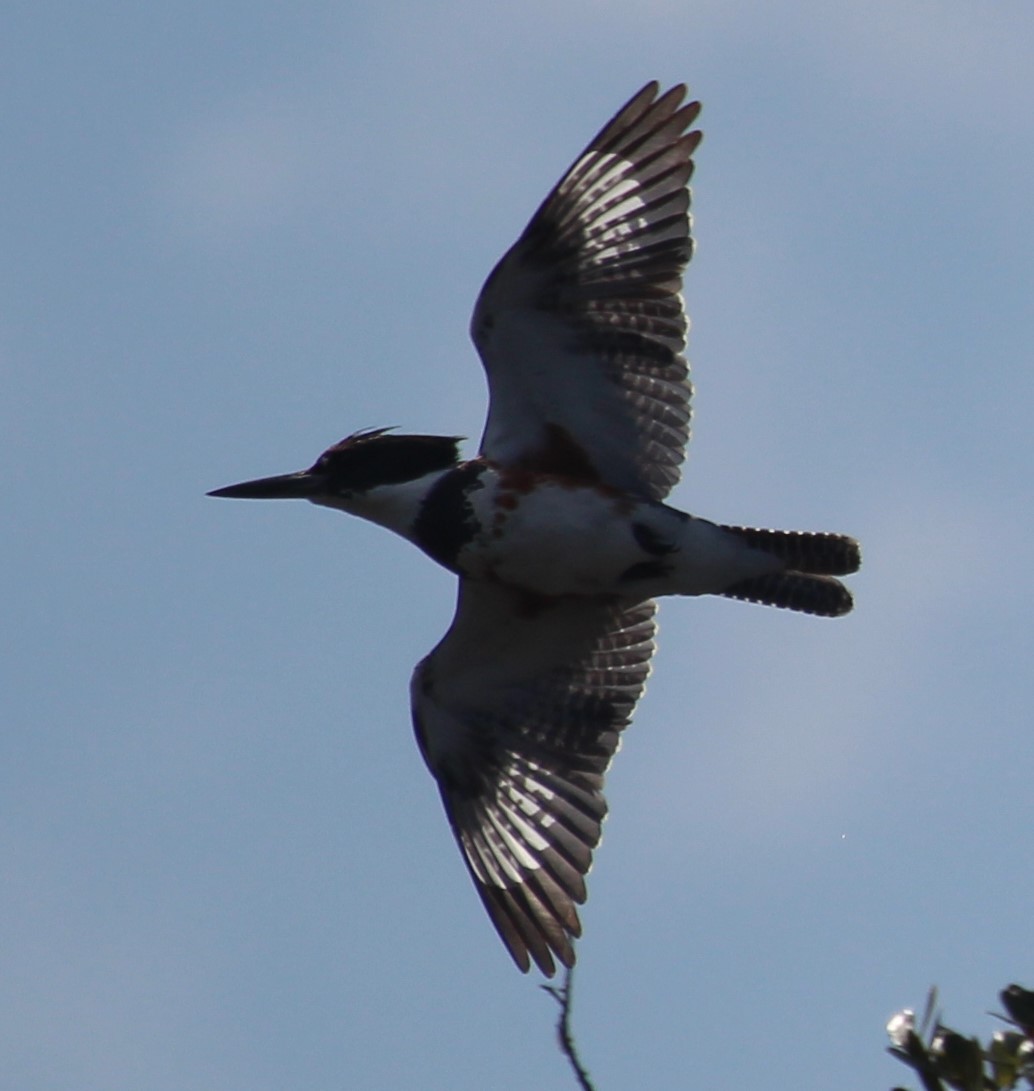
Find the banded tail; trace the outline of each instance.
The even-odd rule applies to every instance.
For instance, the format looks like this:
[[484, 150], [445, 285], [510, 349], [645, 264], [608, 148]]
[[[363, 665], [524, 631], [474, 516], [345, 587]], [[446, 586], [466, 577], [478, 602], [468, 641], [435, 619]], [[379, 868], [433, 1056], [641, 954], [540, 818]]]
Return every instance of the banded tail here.
[[826, 533], [783, 531], [733, 526], [722, 527], [743, 540], [751, 547], [773, 555], [786, 563], [786, 570], [738, 581], [720, 593], [726, 597], [828, 617], [844, 616], [853, 608], [853, 600], [849, 591], [836, 577], [850, 574], [858, 570], [861, 560], [859, 543], [850, 536]]

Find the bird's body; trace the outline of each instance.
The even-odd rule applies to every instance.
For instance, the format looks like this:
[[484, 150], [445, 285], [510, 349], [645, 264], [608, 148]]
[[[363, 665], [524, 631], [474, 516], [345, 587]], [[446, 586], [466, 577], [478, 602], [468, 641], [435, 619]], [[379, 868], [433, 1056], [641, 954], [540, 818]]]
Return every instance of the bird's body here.
[[309, 470], [216, 490], [214, 496], [304, 499], [366, 518], [402, 535], [460, 578], [456, 617], [441, 643], [416, 667], [411, 684], [414, 728], [478, 892], [517, 965], [553, 974], [556, 958], [569, 967], [580, 925], [576, 911], [606, 810], [602, 779], [645, 684], [654, 645], [654, 597], [715, 594], [835, 617], [851, 610], [851, 596], [837, 578], [859, 567], [858, 544], [842, 535], [772, 531], [716, 524], [669, 507], [663, 500], [677, 480], [688, 436], [690, 387], [683, 351], [686, 328], [680, 281], [691, 252], [687, 183], [700, 133], [687, 131], [700, 105], [681, 105], [684, 87], [659, 95], [654, 83], [637, 94], [595, 138], [539, 209], [520, 239], [491, 273], [475, 308], [472, 333], [489, 377], [491, 405], [478, 457], [461, 461], [456, 437], [402, 435], [383, 430], [355, 433], [326, 451]]
[[509, 473], [489, 464], [480, 466], [465, 499], [469, 505], [471, 535], [456, 554], [451, 566], [463, 577], [496, 582], [547, 597], [603, 595], [640, 598], [678, 594], [693, 595], [720, 591], [737, 580], [777, 569], [780, 562], [733, 539], [707, 521], [695, 519], [661, 503], [556, 475]]
[[[496, 583], [545, 597], [602, 595], [639, 600], [668, 595], [722, 594], [746, 580], [786, 571], [784, 559], [751, 543], [743, 528], [725, 527], [595, 481], [554, 473], [508, 468], [480, 457], [403, 482], [382, 485], [344, 499], [332, 493], [312, 499], [318, 504], [339, 509], [377, 523], [412, 542], [439, 563], [461, 577]], [[818, 584], [827, 595], [810, 613], [842, 613], [846, 600], [838, 584]], [[830, 535], [785, 535], [785, 541], [830, 545]], [[371, 442], [362, 433], [344, 442]]]

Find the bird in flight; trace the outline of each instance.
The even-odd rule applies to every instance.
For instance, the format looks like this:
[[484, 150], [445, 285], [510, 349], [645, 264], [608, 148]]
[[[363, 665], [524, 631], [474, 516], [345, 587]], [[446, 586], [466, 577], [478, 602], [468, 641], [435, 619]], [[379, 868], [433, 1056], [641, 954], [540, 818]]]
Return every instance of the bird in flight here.
[[684, 353], [687, 329], [681, 282], [691, 251], [688, 183], [701, 133], [691, 128], [701, 109], [679, 84], [664, 93], [651, 81], [627, 102], [581, 153], [489, 276], [474, 309], [471, 333], [489, 380], [490, 408], [477, 456], [461, 459], [457, 436], [401, 435], [389, 429], [358, 431], [326, 450], [308, 470], [220, 488], [210, 496], [261, 499], [297, 498], [359, 516], [400, 534], [458, 577], [458, 601], [451, 627], [411, 676], [412, 719], [421, 754], [436, 779], [449, 822], [483, 905], [518, 968], [553, 976], [557, 962], [572, 967], [589, 869], [605, 815], [604, 776], [644, 688], [654, 647], [657, 596], [714, 594], [832, 618], [851, 610], [851, 594], [837, 578], [858, 570], [860, 547], [848, 536], [721, 525], [677, 510], [663, 501], [678, 480], [689, 435], [691, 385]]

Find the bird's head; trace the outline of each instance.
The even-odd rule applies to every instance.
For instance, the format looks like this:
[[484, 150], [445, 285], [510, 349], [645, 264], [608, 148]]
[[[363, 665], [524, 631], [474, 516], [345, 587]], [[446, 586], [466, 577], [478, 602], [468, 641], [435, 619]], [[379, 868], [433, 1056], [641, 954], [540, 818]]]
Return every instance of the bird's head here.
[[381, 487], [403, 485], [447, 469], [457, 463], [459, 437], [393, 434], [390, 429], [382, 428], [354, 433], [325, 451], [309, 469], [293, 473], [253, 480], [215, 490], [207, 494], [214, 497], [256, 499], [307, 499], [314, 503], [362, 514], [367, 499]]

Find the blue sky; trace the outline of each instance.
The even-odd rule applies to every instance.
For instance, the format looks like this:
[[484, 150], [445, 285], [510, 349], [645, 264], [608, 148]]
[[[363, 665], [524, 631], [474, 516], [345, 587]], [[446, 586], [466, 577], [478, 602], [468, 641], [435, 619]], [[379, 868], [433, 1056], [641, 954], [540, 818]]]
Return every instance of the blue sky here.
[[361, 426], [480, 435], [486, 390], [465, 326], [481, 280], [588, 137], [645, 80], [687, 81], [705, 104], [693, 197], [698, 248], [687, 282], [697, 417], [678, 506], [722, 521], [853, 532], [865, 547], [854, 615], [832, 623], [720, 600], [666, 602], [654, 678], [609, 779], [611, 810], [584, 914], [574, 1026], [599, 1089], [651, 1087], [880, 1088], [906, 1077], [883, 1052], [885, 1019], [939, 983], [950, 1021], [990, 1031], [984, 1012], [1007, 981], [1034, 983], [1030, 938], [1032, 519], [1031, 184], [1034, 10], [1025, 2], [672, 3], [199, 4], [13, 3], [0, 38], [5, 150], [0, 179], [0, 434], [5, 464], [0, 765], [0, 1083], [20, 1091], [266, 1091], [423, 1086], [461, 1090], [573, 1087], [554, 1042], [552, 1002], [510, 965], [469, 884], [409, 730], [407, 678], [452, 617], [453, 581], [400, 539], [309, 504], [233, 504], [204, 498], [207, 488], [308, 465], [325, 446]]

